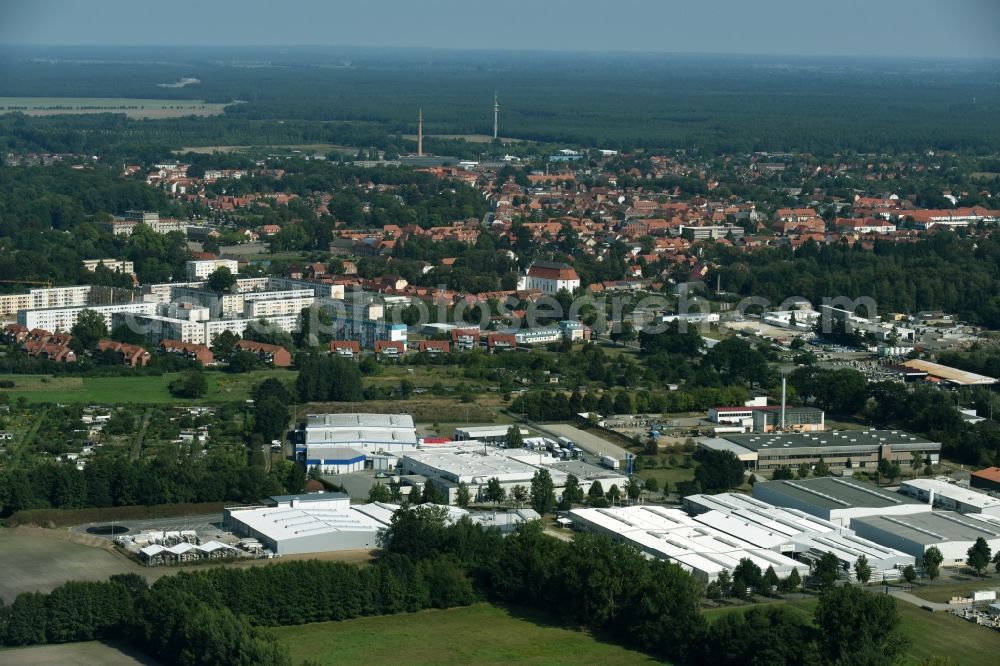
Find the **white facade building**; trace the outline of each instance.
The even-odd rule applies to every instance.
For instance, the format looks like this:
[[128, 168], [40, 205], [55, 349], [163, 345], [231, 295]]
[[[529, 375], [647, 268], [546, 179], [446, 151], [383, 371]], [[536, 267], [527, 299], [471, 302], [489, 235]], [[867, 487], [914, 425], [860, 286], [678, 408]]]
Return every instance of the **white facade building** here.
[[49, 308], [33, 310], [22, 310], [17, 313], [17, 323], [30, 329], [39, 328], [53, 332], [68, 331], [74, 326], [80, 313], [84, 310], [91, 310], [103, 316], [108, 326], [112, 325], [112, 317], [116, 314], [141, 316], [155, 314], [157, 307], [157, 303], [149, 303], [139, 302], [100, 306]]
[[30, 289], [27, 294], [8, 294], [0, 295], [0, 316], [5, 317], [14, 315], [20, 310], [27, 310], [47, 308], [83, 306], [88, 304], [92, 287], [88, 285], [57, 287]]
[[98, 266], [101, 265], [113, 272], [118, 272], [129, 275], [134, 275], [134, 265], [133, 261], [109, 259], [92, 259], [83, 261], [84, 268], [88, 271], [95, 272]]
[[872, 516], [903, 516], [930, 512], [931, 506], [900, 494], [883, 490], [872, 484], [848, 478], [826, 477], [799, 480], [758, 482], [754, 484], [752, 494], [754, 498], [780, 507], [796, 509], [845, 527], [853, 527], [857, 519]]
[[186, 275], [188, 280], [200, 280], [207, 279], [213, 272], [219, 268], [226, 268], [234, 275], [238, 274], [238, 262], [234, 260], [222, 259], [214, 259], [212, 260], [194, 260], [186, 262]]
[[574, 269], [565, 263], [546, 261], [535, 261], [528, 268], [525, 274], [520, 277], [518, 288], [522, 290], [537, 290], [549, 294], [555, 294], [561, 290], [565, 290], [571, 293], [580, 287], [580, 278]]
[[968, 551], [978, 538], [983, 538], [994, 553], [1000, 546], [1000, 520], [985, 515], [961, 514], [949, 511], [929, 511], [924, 513], [899, 516], [877, 515], [854, 519], [851, 524], [858, 535], [865, 538], [920, 558], [930, 547], [936, 547], [944, 557], [943, 566], [962, 565], [966, 560]]
[[913, 479], [901, 482], [899, 492], [929, 504], [936, 508], [954, 511], [965, 514], [984, 514], [1000, 517], [1000, 499], [977, 490], [934, 479]]

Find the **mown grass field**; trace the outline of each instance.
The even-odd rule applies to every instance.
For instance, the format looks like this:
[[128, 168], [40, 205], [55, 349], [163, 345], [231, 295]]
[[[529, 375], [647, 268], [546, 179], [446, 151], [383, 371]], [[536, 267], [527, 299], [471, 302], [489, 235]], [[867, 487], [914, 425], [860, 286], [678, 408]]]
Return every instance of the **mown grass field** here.
[[[9, 605], [20, 592], [49, 591], [69, 580], [99, 581], [118, 573], [140, 573], [144, 575], [155, 571], [116, 555], [108, 550], [75, 543], [59, 538], [54, 534], [46, 538], [14, 530], [0, 529], [0, 560], [3, 564], [3, 573], [0, 577], [0, 599]], [[1, 656], [0, 663], [5, 663]]]
[[483, 603], [468, 607], [295, 626], [269, 629], [289, 649], [296, 664], [306, 659], [325, 665], [370, 663], [437, 664], [503, 664], [571, 664], [590, 663], [606, 665], [662, 663], [647, 655], [602, 640], [589, 633], [555, 626], [546, 618], [535, 613], [507, 609]]
[[35, 646], [5, 650], [0, 648], [0, 662], [7, 666], [35, 666], [51, 664], [73, 664], [77, 666], [136, 666], [156, 663], [148, 658], [132, 650], [129, 646], [105, 642], [92, 641], [88, 642]]
[[226, 104], [204, 102], [199, 100], [181, 99], [96, 98], [56, 97], [0, 97], [0, 113], [11, 111], [18, 111], [30, 116], [89, 113], [123, 113], [130, 118], [173, 118], [193, 115], [202, 116], [218, 115], [223, 113]]
[[[906, 642], [902, 664], [915, 665], [922, 660], [938, 655], [951, 657], [962, 666], [991, 666], [996, 663], [996, 656], [1000, 651], [1000, 632], [978, 626], [945, 612], [932, 613], [905, 602], [896, 600], [896, 604], [901, 618], [901, 630]], [[810, 618], [817, 603], [817, 598], [806, 598], [782, 603]], [[732, 612], [740, 612], [752, 606], [743, 606], [708, 610], [704, 613], [711, 620]]]
[[208, 388], [206, 395], [199, 399], [183, 399], [172, 396], [168, 389], [169, 383], [178, 377], [179, 373], [169, 373], [158, 376], [134, 376], [98, 377], [19, 375], [13, 376], [14, 388], [1, 390], [13, 400], [23, 398], [32, 404], [50, 403], [123, 404], [199, 404], [246, 400], [253, 386], [273, 375], [286, 382], [294, 382], [295, 372], [285, 370], [260, 370], [245, 374], [228, 374], [220, 372], [207, 372]]
[[915, 586], [910, 592], [915, 595], [930, 602], [946, 603], [954, 596], [968, 596], [972, 591], [985, 590], [994, 590], [1000, 592], [1000, 576], [986, 574], [981, 580], [970, 574], [967, 581], [923, 586]]

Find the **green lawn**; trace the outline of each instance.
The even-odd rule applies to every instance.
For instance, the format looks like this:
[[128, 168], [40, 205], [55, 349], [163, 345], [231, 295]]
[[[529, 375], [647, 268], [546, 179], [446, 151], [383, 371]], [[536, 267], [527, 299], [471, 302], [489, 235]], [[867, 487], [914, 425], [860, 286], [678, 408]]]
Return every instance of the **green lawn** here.
[[1000, 577], [988, 574], [981, 579], [977, 579], [970, 574], [969, 580], [961, 582], [950, 582], [946, 584], [932, 584], [924, 586], [915, 586], [911, 591], [914, 595], [931, 602], [947, 603], [954, 596], [966, 596], [974, 591], [983, 590], [1000, 590]]
[[212, 403], [247, 400], [251, 388], [268, 377], [275, 376], [287, 382], [294, 382], [295, 372], [270, 369], [235, 375], [212, 371], [206, 373], [209, 387], [205, 396], [198, 400], [186, 400], [173, 397], [168, 390], [168, 384], [180, 375], [175, 373], [153, 376], [82, 377], [66, 376], [14, 375], [15, 388], [1, 391], [13, 400], [23, 397], [31, 404], [50, 403], [125, 404]]
[[[945, 612], [932, 613], [905, 602], [896, 601], [901, 620], [901, 630], [906, 640], [903, 663], [910, 665], [936, 655], [949, 656], [963, 666], [987, 665], [996, 663], [996, 656], [1000, 650], [1000, 633], [964, 620]], [[782, 603], [810, 617], [817, 603], [816, 598], [807, 598]], [[706, 610], [705, 614], [710, 620], [729, 613], [743, 611], [751, 606], [740, 606]]]
[[665, 481], [669, 484], [669, 491], [674, 492], [677, 482], [682, 481], [689, 481], [694, 479], [694, 475], [695, 467], [688, 468], [678, 467], [671, 467], [667, 468], [646, 468], [642, 469], [638, 472], [638, 476], [644, 480], [648, 478], [652, 478], [656, 479], [662, 489]]
[[324, 665], [393, 663], [412, 664], [568, 664], [591, 663], [606, 665], [660, 663], [649, 656], [602, 640], [587, 632], [562, 628], [554, 625], [547, 618], [528, 611], [510, 610], [486, 604], [478, 604], [468, 607], [286, 627], [270, 629], [289, 649], [296, 664], [307, 659]]

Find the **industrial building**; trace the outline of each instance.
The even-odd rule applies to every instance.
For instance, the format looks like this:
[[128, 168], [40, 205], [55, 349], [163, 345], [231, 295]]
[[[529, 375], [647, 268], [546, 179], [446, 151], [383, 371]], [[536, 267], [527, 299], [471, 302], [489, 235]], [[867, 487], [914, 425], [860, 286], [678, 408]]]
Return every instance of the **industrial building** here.
[[821, 458], [833, 471], [875, 469], [882, 458], [909, 466], [915, 452], [935, 465], [939, 460], [941, 444], [905, 432], [869, 429], [787, 434], [721, 434], [717, 437], [699, 439], [698, 446], [707, 449], [731, 451], [747, 464], [748, 469], [767, 471], [783, 468], [796, 469], [802, 464], [815, 465]]
[[855, 519], [871, 516], [900, 516], [931, 512], [930, 505], [904, 495], [883, 490], [873, 484], [856, 480], [852, 478], [818, 477], [793, 481], [789, 480], [759, 482], [754, 484], [752, 494], [754, 498], [776, 506], [796, 509], [844, 527], [852, 527]]
[[899, 492], [928, 503], [933, 507], [965, 514], [982, 514], [1000, 517], [1000, 499], [979, 491], [944, 481], [933, 479], [915, 479], [901, 482]]
[[996, 467], [989, 467], [978, 471], [972, 472], [970, 476], [970, 486], [976, 488], [987, 491], [996, 492], [1000, 492], [1000, 468]]
[[825, 430], [825, 411], [811, 407], [787, 407], [783, 414], [780, 405], [751, 405], [740, 407], [715, 407], [710, 409], [708, 414], [711, 421], [721, 425], [740, 426], [745, 432], [770, 433], [779, 427], [783, 416], [785, 431], [798, 432], [815, 432]]
[[[509, 430], [513, 426], [507, 425], [489, 425], [487, 426], [468, 426], [456, 428], [454, 432], [454, 441], [468, 441], [473, 440], [483, 442], [497, 446], [506, 446]], [[526, 429], [517, 426], [520, 433], [523, 437], [529, 434]]]
[[394, 505], [374, 503], [351, 507], [349, 495], [339, 493], [318, 493], [314, 494], [272, 497], [272, 506], [231, 507], [225, 509], [223, 523], [225, 527], [240, 536], [256, 539], [267, 549], [279, 556], [294, 554], [377, 548], [379, 537], [389, 526], [393, 512], [399, 508]]
[[[278, 556], [298, 554], [362, 549], [369, 550], [380, 547], [380, 538], [391, 523], [392, 516], [399, 508], [396, 504], [372, 503], [351, 506], [349, 495], [341, 493], [316, 493], [312, 494], [276, 496], [266, 505], [225, 508], [223, 523], [224, 527], [247, 540], [256, 540], [265, 549]], [[499, 529], [503, 533], [509, 533], [518, 523], [540, 519], [539, 515], [531, 509], [503, 512], [471, 512], [455, 507], [448, 507], [447, 521], [452, 522], [468, 517], [475, 524]]]
[[412, 416], [405, 414], [373, 414], [347, 413], [343, 414], [309, 414], [300, 432], [299, 442], [296, 446], [296, 455], [303, 460], [325, 460], [324, 455], [331, 449], [351, 448], [363, 454], [388, 453], [397, 453], [414, 449], [418, 443]]
[[934, 378], [945, 384], [953, 386], [983, 386], [994, 385], [998, 382], [996, 378], [983, 375], [924, 360], [914, 359], [900, 363], [900, 368], [921, 373]]
[[456, 502], [458, 484], [463, 482], [467, 484], [472, 495], [478, 501], [485, 501], [486, 485], [495, 477], [507, 491], [518, 485], [528, 488], [534, 475], [541, 469], [548, 470], [554, 483], [556, 496], [560, 498], [569, 474], [575, 475], [585, 493], [596, 480], [606, 492], [613, 484], [622, 489], [629, 479], [617, 471], [577, 461], [561, 461], [548, 453], [522, 449], [484, 449], [477, 441], [463, 445], [437, 446], [432, 450], [405, 451], [398, 465], [402, 474], [417, 475], [431, 481], [448, 496], [450, 504]]
[[928, 511], [921, 513], [906, 515], [882, 515], [876, 514], [852, 519], [852, 527], [858, 535], [919, 558], [931, 547], [936, 547], [944, 557], [943, 566], [960, 565], [966, 561], [968, 551], [978, 538], [984, 538], [993, 552], [1000, 548], [1000, 520], [980, 515], [960, 514], [949, 511]]
[[[787, 543], [781, 552], [811, 563], [829, 552], [838, 558], [842, 569], [849, 577], [853, 575], [854, 565], [861, 556], [866, 557], [875, 577], [893, 579], [900, 577], [900, 569], [915, 562], [913, 557], [858, 536], [852, 530], [795, 509], [781, 508], [741, 494], [724, 493], [716, 495], [691, 495], [684, 498], [684, 508], [695, 516], [708, 512], [725, 514], [736, 520], [736, 525], [743, 523], [762, 527], [776, 534], [784, 535]], [[714, 527], [727, 532], [726, 523], [712, 522]]]
[[750, 559], [764, 571], [771, 566], [780, 578], [788, 577], [794, 568], [804, 577], [809, 571], [808, 565], [781, 554], [780, 548], [785, 539], [756, 526], [743, 526], [740, 537], [712, 527], [712, 520], [723, 520], [723, 514], [690, 516], [681, 510], [649, 505], [600, 509], [573, 509], [568, 514], [576, 529], [606, 535], [614, 541], [631, 545], [648, 556], [673, 561], [705, 583], [713, 582], [723, 570], [733, 571], [741, 559]]
[[364, 470], [366, 458], [364, 453], [352, 448], [344, 447], [315, 445], [308, 447], [305, 465], [307, 469], [318, 468], [320, 473], [324, 475], [348, 473]]

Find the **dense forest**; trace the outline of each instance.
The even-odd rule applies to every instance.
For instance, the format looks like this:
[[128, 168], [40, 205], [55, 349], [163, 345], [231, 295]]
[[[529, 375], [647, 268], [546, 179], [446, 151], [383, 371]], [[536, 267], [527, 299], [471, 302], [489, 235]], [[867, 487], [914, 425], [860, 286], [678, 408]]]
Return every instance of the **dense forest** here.
[[909, 313], [937, 309], [956, 314], [959, 319], [992, 328], [1000, 327], [1000, 242], [992, 236], [969, 238], [944, 230], [911, 243], [876, 242], [872, 250], [862, 248], [860, 244], [823, 245], [810, 241], [794, 251], [790, 247], [764, 248], [748, 254], [719, 246], [706, 246], [706, 250], [721, 267], [718, 271], [723, 289], [742, 295], [767, 298], [775, 308], [789, 297], [803, 297], [818, 307], [825, 298], [849, 298], [870, 297], [876, 302], [879, 315], [895, 312]]
[[[199, 99], [232, 104], [223, 118], [191, 118], [169, 121], [80, 121], [117, 124], [113, 132], [92, 132], [80, 146], [94, 146], [114, 134], [145, 145], [183, 145], [325, 143], [400, 150], [400, 135], [413, 134], [418, 107], [423, 109], [427, 134], [489, 134], [492, 130], [491, 104], [494, 90], [501, 96], [501, 135], [531, 140], [613, 147], [682, 148], [710, 153], [791, 150], [825, 154], [848, 150], [863, 152], [921, 152], [929, 148], [992, 152], [1000, 146], [998, 71], [995, 64], [846, 59], [839, 60], [679, 55], [585, 54], [338, 49], [254, 50], [208, 49], [177, 51], [47, 49], [41, 59], [32, 49], [7, 47], [0, 54], [0, 96], [51, 96], [56, 89], [65, 96]], [[68, 138], [65, 119], [30, 119], [19, 128], [0, 130], [8, 145], [31, 145]], [[156, 86], [185, 77], [199, 78], [199, 84], [174, 89]]]

